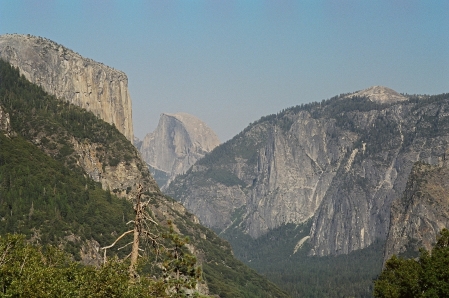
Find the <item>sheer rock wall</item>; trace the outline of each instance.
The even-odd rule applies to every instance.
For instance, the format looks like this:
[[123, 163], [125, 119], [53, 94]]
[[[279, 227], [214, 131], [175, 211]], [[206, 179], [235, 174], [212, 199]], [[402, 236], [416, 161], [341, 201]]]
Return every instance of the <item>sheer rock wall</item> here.
[[132, 107], [128, 87], [128, 80], [126, 74], [100, 63], [84, 57], [48, 39], [26, 35], [9, 34], [0, 36], [0, 58], [8, 62], [19, 69], [20, 73], [30, 81], [40, 86], [49, 93], [92, 112], [100, 118], [111, 124], [115, 125], [121, 133], [125, 135], [128, 140], [133, 141]]
[[[211, 151], [221, 143], [215, 133], [201, 120], [193, 116], [186, 113], [167, 114], [163, 113], [161, 116], [157, 127], [155, 131], [146, 135], [140, 147], [140, 151], [143, 159], [149, 164], [153, 171], [164, 172], [167, 179], [160, 182], [162, 188], [166, 187], [173, 179], [177, 175], [185, 173], [197, 160], [205, 156], [205, 154]], [[157, 180], [157, 173], [154, 174]]]
[[449, 98], [442, 96], [404, 100], [401, 95], [387, 88], [375, 87], [351, 96], [338, 96], [329, 101], [286, 110], [276, 115], [267, 116], [252, 124], [241, 133], [228, 142], [219, 146], [207, 159], [199, 160], [187, 174], [174, 180], [166, 192], [180, 201], [206, 225], [220, 232], [237, 229], [256, 239], [269, 231], [288, 223], [300, 224], [312, 219], [309, 242], [311, 246], [310, 254], [319, 256], [341, 254], [368, 247], [378, 240], [386, 241], [390, 227], [390, 214], [392, 202], [400, 198], [406, 188], [408, 177], [415, 162], [420, 161], [436, 165], [449, 147]]

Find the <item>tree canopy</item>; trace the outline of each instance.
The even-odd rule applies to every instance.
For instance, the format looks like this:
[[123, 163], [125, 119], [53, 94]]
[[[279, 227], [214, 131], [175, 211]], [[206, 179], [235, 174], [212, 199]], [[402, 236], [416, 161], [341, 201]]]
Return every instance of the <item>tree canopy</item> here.
[[394, 255], [386, 262], [384, 270], [375, 282], [374, 293], [374, 297], [390, 298], [413, 297], [449, 297], [449, 230], [443, 228], [436, 243], [430, 252], [424, 249], [420, 249], [420, 255], [417, 260], [400, 258]]

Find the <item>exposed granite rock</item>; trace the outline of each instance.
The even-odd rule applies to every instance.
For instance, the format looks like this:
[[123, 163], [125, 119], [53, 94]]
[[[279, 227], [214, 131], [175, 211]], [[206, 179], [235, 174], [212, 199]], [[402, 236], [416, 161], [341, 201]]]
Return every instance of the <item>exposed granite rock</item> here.
[[[101, 144], [84, 142], [80, 142], [73, 138], [71, 139], [77, 158], [77, 162], [95, 182], [101, 182], [103, 189], [112, 191], [117, 195], [123, 197], [127, 197], [131, 199], [134, 194], [131, 190], [135, 191], [138, 184], [143, 184], [146, 190], [153, 192], [158, 191], [158, 189], [153, 178], [151, 177], [144, 179], [142, 175], [142, 170], [145, 166], [143, 162], [138, 158], [133, 158], [127, 161], [121, 161], [116, 165], [113, 166], [105, 164], [105, 153], [100, 149], [103, 147]], [[145, 184], [144, 180], [150, 181]]]
[[270, 230], [288, 223], [300, 224], [311, 218], [313, 222], [310, 233], [311, 255], [344, 254], [367, 247], [378, 240], [386, 240], [390, 222], [390, 207], [393, 200], [400, 197], [405, 189], [408, 176], [415, 162], [420, 160], [436, 165], [449, 144], [449, 101], [447, 96], [423, 97], [405, 101], [398, 100], [395, 94], [391, 99], [383, 100], [381, 104], [370, 97], [356, 97], [340, 96], [325, 102], [288, 109], [276, 115], [270, 115], [251, 125], [231, 140], [221, 145], [205, 158], [198, 161], [186, 175], [177, 177], [166, 192], [180, 201], [206, 225], [220, 232], [237, 225], [239, 229], [256, 238]]
[[0, 105], [0, 131], [2, 131], [5, 135], [9, 137], [14, 136], [16, 135], [14, 131], [13, 132], [10, 123], [10, 119], [9, 114], [4, 111]]
[[48, 39], [26, 35], [9, 34], [0, 36], [0, 58], [8, 62], [18, 69], [28, 80], [41, 86], [47, 92], [76, 105], [91, 111], [96, 115], [107, 122], [115, 125], [121, 133], [125, 135], [128, 140], [133, 141], [133, 131], [131, 101], [128, 90], [128, 79], [124, 73], [82, 56]]
[[410, 175], [407, 185], [402, 197], [394, 201], [391, 207], [391, 221], [385, 251], [385, 261], [394, 254], [401, 254], [406, 253], [417, 256], [419, 248], [423, 247], [430, 251], [440, 231], [444, 228], [449, 228], [449, 169], [446, 161], [442, 161], [439, 165], [432, 165], [421, 163], [415, 164]]
[[[241, 221], [240, 226], [242, 230], [255, 238], [283, 224], [305, 222], [315, 214], [342, 160], [356, 138], [355, 134], [342, 131], [335, 126], [335, 122], [322, 119], [314, 119], [309, 112], [302, 111], [295, 115], [289, 114], [292, 122], [287, 132], [277, 125], [270, 125], [264, 122], [258, 123], [237, 137], [237, 145], [229, 141], [221, 151], [225, 154], [234, 151], [241, 146], [248, 146], [252, 156], [236, 156], [225, 161], [203, 165], [201, 161], [193, 166], [185, 179], [181, 179], [168, 189], [168, 193], [178, 199], [192, 212], [198, 216], [203, 224], [219, 231], [225, 230], [237, 220]], [[188, 184], [179, 188], [178, 183]], [[242, 218], [235, 218], [239, 212]], [[342, 138], [332, 138], [336, 134]], [[216, 173], [211, 177], [207, 176], [211, 173]], [[255, 140], [256, 144], [248, 140]]]
[[391, 89], [386, 87], [380, 86], [373, 86], [371, 87], [354, 93], [346, 96], [350, 98], [355, 96], [364, 97], [368, 97], [371, 101], [383, 104], [384, 103], [390, 103], [394, 102], [407, 100], [407, 97], [406, 97]]
[[[158, 171], [165, 174], [166, 180], [158, 180], [162, 189], [169, 184], [176, 175], [185, 173], [195, 162], [221, 143], [215, 133], [201, 120], [193, 116], [186, 113], [177, 113], [175, 114], [162, 114], [159, 121], [158, 126], [155, 131], [146, 135], [141, 144], [140, 149], [143, 158], [150, 166], [153, 171]], [[153, 174], [157, 180], [158, 175], [154, 172]]]
[[[255, 180], [247, 204], [247, 212], [245, 220], [245, 232], [256, 238], [270, 230], [288, 223], [301, 223], [306, 221], [314, 215], [327, 191], [346, 152], [356, 139], [355, 135], [341, 131], [335, 127], [335, 122], [322, 119], [313, 119], [308, 112], [300, 112], [296, 117], [288, 133], [283, 133], [281, 129], [276, 127], [270, 131], [266, 144], [259, 152], [255, 174]], [[332, 134], [338, 134], [341, 138], [332, 138]]]
[[65, 245], [69, 242], [76, 243], [81, 243], [81, 247], [79, 251], [81, 260], [80, 260], [82, 264], [87, 265], [95, 266], [99, 266], [104, 263], [103, 256], [100, 250], [100, 245], [97, 241], [93, 239], [81, 241], [81, 237], [74, 234], [69, 234], [62, 239], [58, 247], [63, 250]]
[[86, 240], [83, 244], [80, 251], [81, 261], [84, 265], [88, 265], [97, 266], [101, 265], [104, 262], [103, 257], [100, 250], [100, 245], [96, 240], [92, 239], [90, 240]]
[[[315, 216], [311, 231], [312, 254], [321, 255], [348, 253], [368, 246], [378, 239], [386, 240], [390, 224], [390, 208], [393, 200], [401, 197], [405, 189], [408, 177], [414, 163], [421, 160], [436, 165], [449, 144], [449, 129], [447, 116], [445, 111], [449, 111], [449, 103], [446, 97], [436, 101], [410, 102], [398, 103], [377, 111], [378, 114], [367, 127], [372, 126], [361, 137], [362, 145], [349, 171], [340, 171], [337, 175], [319, 210]], [[356, 126], [363, 127], [361, 122], [355, 122]], [[359, 120], [362, 112], [356, 112]], [[439, 126], [439, 132], [433, 129]], [[364, 145], [365, 153], [361, 150]]]

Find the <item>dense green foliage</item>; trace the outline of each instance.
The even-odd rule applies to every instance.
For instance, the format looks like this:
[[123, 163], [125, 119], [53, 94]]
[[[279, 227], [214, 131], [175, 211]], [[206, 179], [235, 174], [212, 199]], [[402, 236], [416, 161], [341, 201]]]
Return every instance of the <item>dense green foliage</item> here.
[[411, 297], [449, 297], [449, 230], [443, 229], [437, 242], [430, 252], [421, 248], [419, 259], [405, 259], [394, 256], [387, 261], [384, 269], [378, 278], [375, 282], [374, 295], [376, 297], [394, 298]]
[[[0, 297], [113, 297], [188, 297], [200, 297], [198, 293], [188, 290], [194, 288], [199, 277], [196, 271], [188, 276], [176, 276], [172, 273], [182, 264], [182, 270], [193, 270], [195, 261], [185, 254], [176, 258], [170, 254], [166, 254], [162, 261], [166, 274], [157, 278], [144, 275], [137, 281], [130, 283], [129, 279], [128, 264], [115, 258], [98, 267], [83, 266], [72, 260], [68, 254], [52, 246], [34, 246], [25, 242], [24, 236], [16, 235], [7, 235], [0, 238]], [[183, 251], [184, 244], [178, 242], [174, 247], [178, 251]]]
[[[151, 241], [145, 244], [149, 248], [139, 268], [143, 284], [129, 289], [127, 265], [114, 261], [100, 268], [83, 267], [71, 260], [81, 260], [80, 249], [89, 239], [97, 240], [101, 246], [109, 245], [127, 229], [125, 223], [134, 218], [131, 202], [115, 197], [114, 192], [104, 191], [99, 183], [93, 182], [77, 164], [77, 157], [74, 153], [72, 141], [89, 144], [97, 142], [97, 155], [106, 165], [113, 166], [137, 156], [136, 150], [116, 128], [98, 119], [91, 113], [46, 94], [41, 88], [29, 82], [8, 64], [0, 60], [0, 106], [10, 115], [12, 128], [18, 135], [9, 137], [0, 132], [0, 236], [9, 233], [22, 233], [28, 243], [35, 243], [36, 247], [22, 245], [26, 251], [35, 251], [28, 257], [36, 260], [30, 270], [3, 276], [17, 285], [27, 278], [34, 278], [33, 271], [40, 276], [42, 284], [29, 285], [27, 295], [14, 292], [20, 297], [33, 297], [30, 292], [40, 293], [39, 285], [55, 297], [146, 297], [143, 293], [151, 293], [148, 297], [164, 297], [165, 293], [184, 295], [183, 291], [196, 283], [201, 272], [192, 257], [183, 245], [187, 239], [174, 233], [165, 224], [167, 213], [165, 204], [171, 204], [174, 200], [159, 193], [144, 193], [151, 202], [151, 208], [158, 216], [159, 226], [155, 231], [162, 246], [157, 247], [160, 253], [155, 253]], [[191, 214], [174, 211], [176, 227], [185, 235], [190, 235], [191, 243], [201, 252], [202, 274], [212, 294], [220, 293], [221, 297], [287, 297], [277, 287], [233, 257], [229, 244], [201, 225], [192, 223]], [[62, 262], [47, 270], [39, 266], [46, 263], [48, 244], [64, 249], [70, 256], [57, 252]], [[129, 252], [128, 248], [120, 250], [108, 250], [108, 259], [114, 260], [115, 253], [121, 258]], [[58, 292], [62, 286], [70, 291], [75, 285], [86, 288], [86, 292]], [[3, 293], [20, 290], [3, 283]], [[87, 294], [90, 279], [98, 289], [98, 295], [94, 290]], [[146, 167], [142, 167], [142, 176], [150, 178]], [[182, 258], [174, 261], [174, 250]], [[66, 279], [70, 270], [77, 276]], [[130, 237], [121, 240], [121, 245], [127, 244]], [[133, 289], [144, 289], [140, 286], [146, 286], [145, 290], [137, 293]], [[116, 284], [117, 288], [109, 289], [110, 284]], [[11, 270], [19, 268], [17, 261]], [[182, 279], [172, 278], [179, 273]], [[96, 281], [105, 283], [103, 288]], [[205, 239], [201, 238], [198, 234], [205, 234]], [[25, 255], [20, 251], [19, 259]], [[144, 279], [153, 275], [155, 279]]]
[[256, 298], [273, 297], [289, 297], [286, 293], [278, 288], [272, 283], [271, 283], [241, 262], [231, 256], [230, 251], [230, 247], [222, 247], [213, 245], [209, 242], [203, 241], [200, 245], [200, 247], [215, 257], [208, 257], [203, 264], [204, 277], [207, 282], [212, 293], [216, 293], [222, 297], [230, 298], [237, 297], [252, 297]]
[[125, 265], [114, 261], [100, 268], [84, 267], [70, 260], [69, 256], [54, 247], [48, 246], [43, 247], [39, 246], [36, 247], [26, 243], [22, 237], [16, 235], [12, 236], [0, 236], [0, 297], [138, 297], [132, 294], [133, 289], [128, 288], [127, 271]]
[[[124, 224], [132, 217], [132, 208], [130, 203], [123, 199], [119, 199], [107, 191], [101, 190], [101, 185], [68, 169], [60, 162], [51, 158], [21, 137], [8, 138], [0, 133], [0, 217], [2, 221], [0, 228], [0, 234], [13, 233], [21, 233], [37, 242], [56, 245], [62, 241], [70, 252], [78, 259], [80, 246], [83, 240], [95, 239], [102, 245], [107, 245], [114, 239], [111, 232], [120, 233], [126, 228]], [[69, 237], [74, 234], [80, 237], [80, 239]]]
[[201, 278], [202, 274], [201, 268], [196, 266], [197, 262], [196, 258], [188, 252], [185, 247], [189, 242], [189, 238], [178, 234], [174, 230], [173, 224], [169, 221], [169, 231], [164, 236], [165, 239], [169, 240], [169, 245], [163, 249], [164, 257], [162, 262], [163, 274], [163, 279], [167, 292], [173, 293], [173, 297], [183, 297], [187, 295], [189, 290], [190, 291], [194, 290], [199, 279]]
[[248, 266], [242, 262], [233, 257], [233, 253], [230, 244], [226, 241], [220, 238], [211, 230], [199, 224], [191, 226], [185, 226], [181, 220], [176, 220], [175, 223], [182, 234], [192, 235], [190, 240], [198, 250], [202, 266], [204, 280], [206, 281], [211, 293], [217, 294], [221, 297], [244, 297], [248, 298], [271, 297], [275, 298], [289, 297], [286, 293], [278, 288], [275, 284], [270, 282]]
[[[195, 189], [203, 187], [205, 193], [217, 183], [227, 186], [237, 186], [250, 197], [257, 183], [256, 163], [261, 151], [271, 146], [273, 132], [284, 135], [286, 140], [294, 140], [296, 131], [292, 131], [292, 126], [304, 113], [313, 118], [329, 124], [326, 133], [326, 142], [337, 142], [344, 135], [350, 135], [353, 140], [352, 148], [348, 147], [341, 165], [345, 164], [354, 149], [359, 149], [353, 161], [357, 165], [366, 160], [379, 167], [390, 166], [398, 152], [413, 150], [409, 145], [421, 147], [423, 140], [449, 134], [449, 94], [430, 96], [405, 96], [411, 99], [403, 102], [381, 103], [375, 102], [366, 97], [357, 96], [349, 97], [344, 94], [330, 99], [289, 108], [278, 113], [266, 116], [251, 124], [232, 139], [217, 147], [194, 165], [185, 175], [178, 176], [169, 187], [168, 192], [174, 197], [182, 201], [192, 199], [193, 193], [201, 194]], [[343, 256], [320, 258], [307, 256], [307, 244], [302, 249], [292, 256], [293, 249], [298, 241], [309, 234], [311, 228], [305, 228], [304, 233], [292, 228], [288, 225], [272, 231], [256, 240], [242, 233], [242, 213], [238, 209], [232, 219], [233, 225], [219, 235], [231, 242], [236, 257], [266, 276], [291, 294], [298, 297], [307, 296], [372, 296], [372, 280], [381, 272], [382, 256], [382, 243], [375, 243], [366, 249]], [[336, 177], [343, 177], [338, 189], [346, 195], [352, 190], [357, 189], [364, 192], [369, 196], [374, 190], [373, 181], [365, 176], [346, 174], [341, 167]], [[435, 154], [442, 154], [441, 148], [437, 148]]]
[[[20, 76], [18, 70], [0, 59], [0, 104], [10, 116], [13, 130], [54, 158], [64, 163], [70, 170], [75, 171], [79, 174], [84, 174], [83, 170], [76, 164], [77, 158], [74, 154], [73, 146], [71, 142], [72, 137], [81, 144], [85, 140], [98, 144], [96, 155], [104, 165], [117, 166], [119, 162], [127, 163], [132, 159], [139, 161], [137, 150], [114, 126], [98, 119], [93, 113], [64, 101], [58, 99], [48, 94], [40, 87], [27, 81], [24, 76]], [[142, 163], [138, 163], [143, 177], [150, 183], [149, 173]]]
[[311, 221], [301, 225], [288, 224], [273, 230], [257, 239], [253, 239], [247, 235], [240, 232], [236, 229], [232, 232], [228, 230], [223, 236], [230, 241], [233, 246], [236, 257], [240, 259], [283, 289], [293, 297], [372, 297], [373, 286], [372, 281], [381, 271], [383, 243], [379, 242], [365, 249], [353, 252], [348, 255], [321, 257], [308, 256], [311, 247], [306, 243], [294, 253], [295, 246], [298, 242], [309, 234]]

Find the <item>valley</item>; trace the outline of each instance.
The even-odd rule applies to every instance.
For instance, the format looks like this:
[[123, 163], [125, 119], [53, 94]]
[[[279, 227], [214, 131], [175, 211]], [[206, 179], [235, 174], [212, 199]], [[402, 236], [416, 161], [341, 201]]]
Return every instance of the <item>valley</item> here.
[[[376, 279], [390, 256], [417, 257], [421, 247], [431, 250], [441, 230], [449, 224], [448, 202], [449, 94], [425, 95], [401, 94], [387, 87], [378, 86], [288, 108], [256, 120], [223, 144], [205, 122], [187, 113], [162, 113], [157, 128], [140, 141], [134, 137], [128, 79], [125, 73], [91, 60], [45, 38], [12, 34], [0, 36], [0, 218], [0, 237], [5, 240], [8, 234], [22, 234], [27, 244], [37, 247], [51, 245], [67, 253], [65, 264], [75, 261], [87, 268], [100, 268], [105, 261], [102, 248], [111, 244], [134, 218], [133, 206], [139, 194], [149, 207], [147, 218], [160, 246], [147, 240], [145, 250], [146, 264], [139, 269], [144, 280], [164, 284], [174, 276], [163, 272], [165, 264], [159, 257], [159, 247], [172, 245], [169, 239], [179, 240], [179, 249], [190, 262], [181, 275], [187, 281], [189, 272], [196, 278], [189, 294], [216, 297], [372, 297]], [[130, 251], [126, 244], [123, 250], [110, 251], [111, 258], [125, 259]], [[175, 291], [165, 288], [165, 294], [169, 296]]]
[[[265, 266], [291, 261], [295, 246], [301, 240], [301, 257], [295, 258], [297, 265], [321, 259], [336, 266], [338, 257], [346, 256], [359, 266], [339, 284], [345, 284], [344, 289], [354, 289], [358, 287], [353, 278], [362, 278], [365, 285], [355, 292], [346, 295], [364, 296], [372, 290], [365, 290], [381, 271], [384, 255], [404, 254], [406, 250], [417, 250], [424, 242], [409, 234], [402, 236], [408, 242], [401, 249], [393, 244], [391, 231], [401, 230], [396, 225], [405, 223], [402, 208], [393, 208], [407, 190], [407, 181], [414, 165], [418, 162], [443, 167], [449, 140], [448, 95], [422, 96], [401, 95], [388, 88], [376, 86], [359, 92], [339, 95], [327, 100], [285, 109], [277, 114], [266, 116], [251, 124], [231, 140], [219, 146], [191, 167], [186, 174], [177, 176], [166, 192], [199, 217], [200, 222], [211, 228], [230, 242], [237, 256], [280, 285], [288, 286], [293, 271], [284, 271], [280, 274], [272, 267]], [[421, 214], [425, 209], [415, 209], [415, 216], [426, 222], [428, 248], [445, 225], [441, 218]], [[277, 230], [305, 225], [302, 232], [290, 231], [282, 241], [291, 241], [290, 245], [276, 246], [269, 240]], [[261, 257], [258, 248], [268, 241], [269, 252]], [[336, 294], [325, 293], [320, 283], [317, 290], [323, 297]], [[373, 256], [358, 261], [357, 254]], [[441, 198], [436, 208], [446, 208]], [[342, 263], [337, 271], [344, 271], [347, 266]], [[312, 276], [314, 269], [309, 268], [305, 271]], [[322, 277], [332, 271], [323, 270]], [[367, 269], [366, 274], [357, 270]]]
[[[85, 266], [100, 266], [103, 262], [103, 247], [110, 245], [115, 238], [127, 229], [125, 224], [133, 218], [132, 202], [137, 193], [137, 183], [143, 186], [143, 198], [150, 206], [150, 215], [157, 224], [152, 227], [161, 244], [169, 229], [169, 224], [174, 225], [178, 234], [189, 237], [189, 244], [184, 253], [193, 255], [197, 261], [195, 266], [201, 269], [201, 278], [195, 281], [194, 291], [203, 295], [230, 297], [288, 297], [283, 291], [233, 257], [230, 245], [221, 239], [212, 231], [200, 225], [197, 218], [173, 199], [162, 194], [137, 151], [129, 141], [115, 126], [98, 118], [91, 112], [50, 95], [41, 87], [30, 82], [15, 67], [0, 59], [0, 120], [2, 132], [0, 140], [0, 175], [1, 179], [0, 200], [1, 237], [7, 237], [6, 233], [22, 233], [29, 243], [38, 247], [48, 245], [58, 247]], [[156, 270], [147, 281], [162, 276], [157, 259], [157, 252], [149, 242], [145, 254], [153, 265], [144, 270]], [[125, 249], [111, 252], [119, 258], [123, 258], [130, 252]], [[3, 253], [7, 257], [10, 245], [6, 243], [1, 249], [6, 249]], [[2, 285], [3, 290], [15, 290], [6, 283]], [[162, 286], [172, 279], [165, 279], [158, 287]], [[147, 276], [148, 271], [143, 271], [141, 276]], [[168, 288], [167, 295], [173, 291]]]

